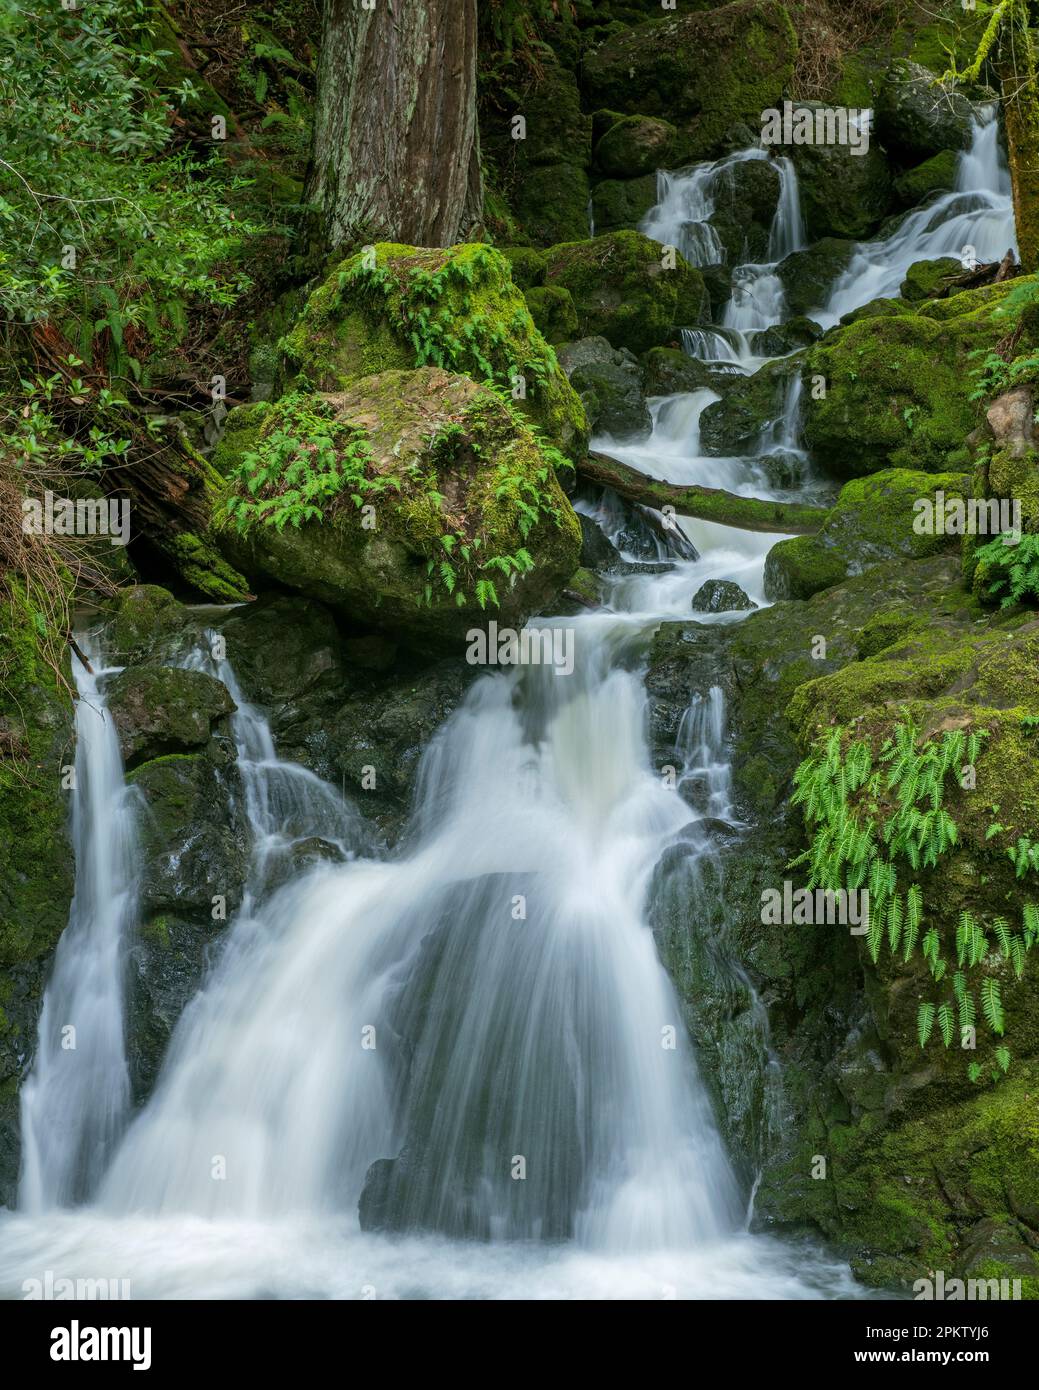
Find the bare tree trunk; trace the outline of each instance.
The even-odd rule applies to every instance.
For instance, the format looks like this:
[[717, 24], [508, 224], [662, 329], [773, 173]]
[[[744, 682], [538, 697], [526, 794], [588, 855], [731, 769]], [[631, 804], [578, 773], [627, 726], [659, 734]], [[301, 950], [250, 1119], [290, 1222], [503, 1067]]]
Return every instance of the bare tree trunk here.
[[471, 233], [482, 218], [482, 190], [476, 108], [477, 0], [371, 0], [371, 8], [362, 8], [362, 0], [325, 0], [311, 178], [308, 183], [308, 199], [322, 210], [324, 239], [331, 248], [363, 241], [388, 240], [424, 246], [446, 246]]

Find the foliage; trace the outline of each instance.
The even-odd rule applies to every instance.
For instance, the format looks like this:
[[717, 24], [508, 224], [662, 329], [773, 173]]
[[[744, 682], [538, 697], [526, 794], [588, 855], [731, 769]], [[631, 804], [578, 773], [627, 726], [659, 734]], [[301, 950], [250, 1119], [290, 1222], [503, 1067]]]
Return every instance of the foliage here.
[[[927, 910], [918, 873], [934, 868], [959, 839], [957, 824], [943, 804], [948, 778], [957, 778], [964, 763], [974, 765], [988, 731], [951, 730], [921, 743], [918, 730], [906, 714], [876, 755], [868, 738], [849, 738], [847, 729], [836, 728], [796, 770], [794, 802], [800, 805], [813, 840], [809, 849], [792, 863], [810, 866], [809, 886], [833, 890], [868, 889], [868, 949], [876, 964], [885, 938], [891, 954], [908, 963], [918, 946], [936, 984], [941, 984], [950, 970], [941, 934], [935, 925], [926, 926]], [[973, 1029], [979, 1010], [968, 972], [980, 973], [980, 1014], [992, 1033], [1001, 1037], [1006, 1025], [999, 981], [990, 968], [991, 943], [986, 927], [965, 909], [957, 920], [952, 997], [922, 1001], [916, 1014], [919, 1046], [926, 1047], [936, 1023], [944, 1048], [951, 1047], [957, 1020], [960, 1030]], [[1024, 907], [1021, 931], [1012, 930], [1005, 918], [996, 915], [989, 925], [1001, 957], [1020, 979], [1028, 952], [1039, 942], [1039, 909], [1030, 903]], [[1009, 1069], [1011, 1053], [1003, 1047], [992, 1071], [993, 1078]], [[967, 1068], [972, 1079], [980, 1079], [983, 1069], [975, 1062]], [[1008, 851], [1016, 866], [1023, 860], [1020, 840], [1017, 849]], [[1025, 867], [1037, 867], [1024, 846]], [[908, 869], [910, 881], [900, 886]]]
[[984, 576], [988, 583], [988, 597], [999, 599], [1003, 609], [1026, 601], [1039, 604], [1039, 533], [1025, 533], [1017, 544], [1007, 544], [1002, 537], [996, 537], [977, 549], [976, 556], [979, 565], [984, 566]]
[[242, 534], [262, 522], [281, 532], [288, 523], [297, 529], [306, 520], [320, 520], [346, 495], [361, 507], [366, 495], [400, 483], [396, 480], [369, 476], [370, 450], [362, 430], [338, 420], [330, 403], [298, 391], [279, 402], [278, 427], [260, 438], [257, 448], [246, 452], [228, 480], [237, 490], [227, 499], [225, 511]]
[[0, 304], [8, 318], [28, 323], [54, 318], [86, 362], [140, 378], [142, 343], [169, 345], [184, 336], [189, 303], [230, 304], [248, 284], [248, 277], [233, 265], [234, 257], [257, 228], [246, 219], [237, 220], [231, 205], [243, 182], [228, 175], [217, 152], [203, 161], [172, 148], [174, 109], [198, 95], [189, 80], [163, 94], [158, 81], [167, 52], [147, 47], [152, 38], [151, 7], [143, 0], [99, 0], [71, 9], [30, 2], [8, 4], [0, 18], [0, 104], [5, 118], [0, 167]]

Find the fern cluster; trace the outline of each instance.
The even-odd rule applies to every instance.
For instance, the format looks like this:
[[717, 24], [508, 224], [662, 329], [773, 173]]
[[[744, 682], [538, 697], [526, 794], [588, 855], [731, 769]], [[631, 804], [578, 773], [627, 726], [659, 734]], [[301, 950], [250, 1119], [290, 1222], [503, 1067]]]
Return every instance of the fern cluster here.
[[280, 532], [289, 524], [298, 529], [304, 521], [319, 520], [345, 496], [361, 507], [366, 496], [394, 486], [400, 492], [400, 480], [369, 475], [370, 449], [364, 432], [337, 419], [331, 404], [304, 393], [294, 393], [279, 402], [278, 428], [260, 439], [256, 449], [246, 451], [228, 479], [235, 490], [226, 502], [226, 513], [241, 534], [260, 524], [270, 525]]
[[1017, 545], [1007, 545], [1001, 537], [995, 538], [976, 550], [976, 559], [983, 568], [984, 579], [988, 582], [986, 592], [991, 599], [1000, 599], [1000, 607], [1007, 608], [1023, 602], [1039, 603], [1039, 533], [1025, 533]]
[[[959, 776], [962, 765], [975, 763], [988, 732], [954, 730], [921, 742], [915, 724], [905, 715], [876, 755], [867, 738], [847, 739], [846, 731], [838, 728], [796, 769], [794, 803], [800, 805], [813, 842], [790, 866], [809, 865], [809, 886], [835, 890], [869, 888], [868, 948], [875, 963], [886, 940], [889, 951], [907, 963], [918, 946], [936, 984], [945, 980], [950, 967], [937, 926], [927, 926], [922, 886], [913, 876], [903, 887], [900, 876], [934, 867], [959, 838], [956, 823], [943, 804], [947, 780]], [[964, 910], [957, 925], [951, 996], [920, 1004], [917, 1021], [919, 1045], [926, 1046], [936, 1025], [943, 1045], [950, 1048], [956, 1028], [973, 1029], [978, 1007], [966, 973], [986, 966], [993, 949], [985, 927]], [[1005, 917], [994, 917], [989, 927], [1003, 959], [1020, 979], [1027, 954], [1039, 940], [1039, 908], [1029, 903], [1024, 909], [1021, 931], [1012, 930]], [[1005, 1020], [998, 978], [985, 972], [979, 986], [981, 1016], [994, 1036], [1003, 1037]], [[1010, 1066], [1010, 1052], [1002, 1043], [995, 1049], [993, 1077], [1005, 1072]], [[972, 1081], [980, 1078], [984, 1068], [975, 1061], [967, 1069]], [[1015, 865], [1032, 847], [1019, 845]]]
[[409, 267], [401, 278], [387, 265], [368, 267], [362, 262], [341, 273], [340, 287], [355, 286], [378, 298], [398, 333], [413, 345], [416, 367], [434, 365], [486, 383], [510, 387], [515, 376], [522, 375], [532, 392], [545, 387], [557, 365], [553, 349], [535, 334], [530, 336], [530, 350], [521, 361], [516, 358], [515, 348], [531, 325], [524, 308], [518, 306], [513, 321], [507, 324], [475, 307], [472, 288], [498, 275], [497, 252], [479, 246], [462, 257], [448, 253], [442, 265], [434, 270], [421, 265]]

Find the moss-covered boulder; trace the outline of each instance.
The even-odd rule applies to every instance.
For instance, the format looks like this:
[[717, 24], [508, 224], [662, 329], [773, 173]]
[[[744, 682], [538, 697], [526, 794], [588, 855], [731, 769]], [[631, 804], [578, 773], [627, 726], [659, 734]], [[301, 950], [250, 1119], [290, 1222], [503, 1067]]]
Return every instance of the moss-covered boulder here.
[[533, 320], [538, 330], [547, 342], [554, 346], [573, 340], [578, 332], [578, 319], [575, 305], [569, 291], [558, 285], [532, 287], [524, 293]]
[[969, 484], [966, 474], [932, 474], [893, 468], [846, 483], [828, 519], [818, 533], [779, 542], [768, 554], [765, 569], [765, 594], [772, 599], [804, 599], [887, 560], [920, 558], [959, 544], [959, 536], [929, 523], [936, 514], [917, 505], [927, 500], [935, 507], [940, 492], [948, 501], [965, 498]]
[[590, 233], [596, 235], [617, 230], [636, 230], [646, 215], [657, 202], [657, 180], [655, 174], [648, 174], [632, 179], [605, 179], [595, 184], [591, 193]]
[[934, 73], [918, 63], [901, 59], [887, 69], [876, 103], [877, 135], [884, 145], [911, 159], [924, 159], [947, 150], [960, 151], [968, 144], [974, 109], [970, 101], [959, 92], [936, 83]]
[[724, 371], [701, 360], [690, 357], [680, 349], [661, 347], [652, 349], [642, 357], [646, 396], [664, 396], [680, 393], [686, 393], [705, 388], [722, 393], [738, 384], [740, 374]]
[[808, 249], [788, 255], [777, 267], [777, 273], [782, 283], [788, 312], [791, 316], [804, 315], [811, 317], [813, 310], [818, 311], [828, 302], [830, 290], [839, 277], [847, 268], [855, 252], [856, 243], [849, 239], [828, 237], [820, 240]]
[[823, 330], [816, 321], [800, 314], [749, 336], [751, 350], [759, 356], [772, 357], [786, 355], [810, 346], [822, 336]]
[[581, 453], [588, 434], [579, 401], [556, 362], [554, 352], [537, 331], [523, 295], [511, 280], [509, 260], [492, 248], [474, 243], [432, 250], [383, 243], [344, 261], [312, 294], [301, 317], [282, 341], [285, 384], [304, 379], [310, 389], [335, 392], [368, 375], [431, 364], [481, 380], [491, 379], [511, 390], [522, 381], [521, 408], [559, 449]]
[[512, 194], [512, 206], [522, 229], [536, 246], [548, 247], [562, 240], [577, 239], [589, 234], [589, 202], [591, 194], [589, 179], [583, 168], [571, 163], [533, 167], [526, 171]]
[[164, 666], [143, 666], [125, 670], [112, 678], [108, 688], [109, 708], [118, 734], [125, 768], [132, 769], [142, 762], [171, 753], [194, 751], [208, 744], [215, 721], [235, 711], [235, 703], [222, 682], [203, 672]]
[[115, 665], [129, 665], [140, 661], [147, 655], [153, 656], [161, 649], [165, 650], [183, 634], [191, 622], [191, 614], [168, 590], [156, 585], [136, 585], [122, 591], [113, 601], [112, 612], [104, 632], [105, 659]]
[[651, 20], [616, 34], [586, 54], [582, 79], [590, 102], [616, 111], [660, 117], [676, 125], [688, 139], [687, 158], [709, 157], [718, 151], [728, 130], [739, 121], [759, 132], [761, 112], [780, 103], [791, 78], [798, 41], [787, 10], [778, 0], [737, 0], [718, 9], [699, 13], [678, 13]]
[[551, 603], [577, 564], [581, 532], [556, 474], [568, 462], [535, 435], [523, 414], [503, 396], [464, 377], [426, 366], [412, 371], [386, 371], [327, 396], [289, 395], [272, 407], [265, 419], [255, 453], [247, 454], [235, 474], [224, 543], [246, 570], [328, 603], [358, 623], [405, 637], [427, 650], [459, 642], [468, 629], [492, 616], [515, 627]]
[[926, 260], [913, 263], [908, 270], [899, 291], [902, 299], [912, 303], [933, 297], [938, 297], [947, 289], [952, 278], [962, 273], [962, 266], [955, 257], [943, 257], [935, 260]]
[[924, 301], [916, 313], [907, 305], [904, 312], [866, 318], [831, 331], [807, 353], [805, 374], [825, 378], [826, 393], [806, 392], [804, 434], [806, 444], [823, 465], [844, 476], [862, 475], [889, 466], [940, 471], [969, 466], [973, 459], [966, 438], [979, 423], [980, 411], [966, 384], [977, 360], [971, 355], [993, 348], [1006, 331], [1006, 323], [995, 312], [1008, 291], [1007, 285], [997, 285], [944, 299]]
[[904, 208], [914, 208], [925, 198], [934, 193], [942, 193], [952, 190], [955, 184], [958, 160], [958, 152], [954, 150], [944, 150], [901, 174], [894, 180], [893, 190], [898, 203]]
[[546, 261], [543, 252], [533, 247], [519, 246], [504, 246], [496, 248], [509, 262], [513, 283], [524, 291], [543, 284], [546, 270]]
[[653, 117], [635, 115], [622, 118], [605, 132], [594, 148], [595, 161], [601, 171], [610, 178], [627, 179], [654, 173], [657, 169], [669, 167], [676, 147], [677, 131], [670, 122]]
[[772, 162], [764, 159], [750, 159], [723, 165], [711, 182], [710, 191], [714, 207], [709, 221], [719, 237], [728, 265], [735, 266], [750, 262], [759, 263], [769, 260], [770, 231], [780, 196], [780, 177]]
[[639, 353], [674, 339], [679, 328], [702, 322], [708, 311], [708, 299], [702, 276], [676, 252], [673, 269], [666, 264], [667, 255], [658, 244], [637, 232], [614, 232], [582, 242], [565, 243], [548, 249], [546, 283], [568, 289], [577, 308], [579, 330], [582, 336], [604, 336], [616, 347]]
[[9, 572], [0, 583], [0, 1205], [14, 1203], [19, 1161], [17, 1087], [35, 1051], [36, 1028], [48, 961], [67, 922], [73, 887], [73, 862], [67, 831], [67, 803], [62, 787], [62, 769], [74, 762], [73, 709], [68, 687], [70, 672], [61, 646], [46, 650], [47, 619], [19, 579]]
[[[890, 208], [891, 178], [886, 156], [878, 143], [871, 141], [866, 153], [853, 153], [849, 145], [837, 143], [791, 145], [787, 151], [797, 171], [802, 211], [809, 240], [827, 237], [863, 239], [874, 231]], [[804, 102], [796, 105], [813, 111], [823, 104]]]

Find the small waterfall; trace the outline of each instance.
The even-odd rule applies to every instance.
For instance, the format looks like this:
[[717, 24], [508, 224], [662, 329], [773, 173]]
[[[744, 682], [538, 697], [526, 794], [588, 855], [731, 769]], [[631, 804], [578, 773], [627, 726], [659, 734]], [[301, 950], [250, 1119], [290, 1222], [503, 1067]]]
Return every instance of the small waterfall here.
[[739, 368], [747, 354], [746, 342], [742, 335], [714, 328], [682, 328], [680, 338], [683, 351], [691, 358], [709, 363]]
[[845, 314], [877, 298], [897, 296], [909, 267], [916, 261], [950, 256], [958, 258], [973, 253], [979, 263], [1001, 260], [1008, 249], [1017, 250], [1009, 171], [1000, 144], [998, 121], [994, 109], [974, 120], [970, 145], [959, 157], [955, 189], [907, 215], [890, 235], [875, 241], [860, 243], [847, 267], [834, 284], [826, 304], [809, 314], [826, 328], [832, 326]]
[[90, 671], [77, 659], [73, 663], [77, 690], [75, 776], [72, 800], [72, 839], [77, 870], [68, 926], [60, 938], [39, 1021], [37, 1050], [33, 1068], [21, 1091], [22, 1164], [19, 1205], [32, 1213], [81, 1201], [92, 1195], [126, 1121], [130, 1095], [124, 1020], [124, 956], [136, 906], [134, 854], [136, 794], [125, 786], [118, 736], [104, 698], [104, 680], [119, 668], [96, 668], [101, 658], [85, 633], [77, 641], [95, 669]]
[[725, 749], [726, 711], [724, 692], [717, 686], [712, 686], [706, 696], [696, 693], [679, 729], [678, 746], [683, 758], [681, 786], [689, 794], [704, 816], [730, 822], [734, 819], [730, 763]]

